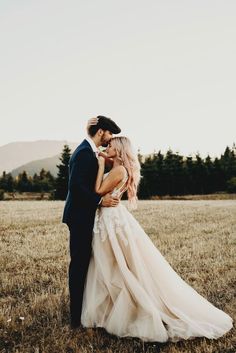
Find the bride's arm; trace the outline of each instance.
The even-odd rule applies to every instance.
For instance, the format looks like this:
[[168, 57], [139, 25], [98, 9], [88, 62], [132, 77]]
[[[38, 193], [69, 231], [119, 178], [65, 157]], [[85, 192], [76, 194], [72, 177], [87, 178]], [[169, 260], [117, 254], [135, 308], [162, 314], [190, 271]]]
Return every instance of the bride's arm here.
[[97, 189], [98, 191], [101, 186], [103, 179], [104, 172], [105, 168], [105, 159], [103, 157], [99, 156], [98, 159], [98, 164], [99, 166], [97, 175], [96, 179], [95, 188], [95, 193]]
[[97, 177], [95, 185], [95, 192], [98, 194], [103, 196], [113, 190], [121, 181], [124, 178], [125, 174], [125, 168], [122, 166], [118, 166], [114, 168], [110, 171], [108, 176], [103, 180], [104, 171], [105, 167], [105, 160], [104, 158], [100, 156], [98, 160], [99, 162], [99, 168], [98, 170]]

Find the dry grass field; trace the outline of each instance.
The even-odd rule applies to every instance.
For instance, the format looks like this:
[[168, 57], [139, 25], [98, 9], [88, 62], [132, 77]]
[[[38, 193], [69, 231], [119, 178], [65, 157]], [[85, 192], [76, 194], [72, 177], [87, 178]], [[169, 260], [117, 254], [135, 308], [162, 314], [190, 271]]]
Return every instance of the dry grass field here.
[[[1, 276], [0, 349], [1, 353], [11, 352], [26, 353], [86, 353], [90, 352], [123, 353], [143, 352], [182, 353], [232, 353], [236, 351], [236, 335], [234, 329], [218, 340], [211, 340], [202, 338], [174, 343], [144, 343], [137, 338], [120, 338], [108, 334], [104, 329], [83, 329], [72, 332], [69, 325], [69, 302], [67, 280], [67, 274], [69, 259], [67, 226], [61, 223], [61, 216], [64, 203], [59, 201], [2, 201], [0, 205], [0, 253]], [[201, 294], [219, 308], [225, 311], [236, 320], [235, 294], [236, 214], [236, 200], [163, 200], [161, 201], [140, 201], [138, 210], [133, 213], [152, 240], [176, 271]]]

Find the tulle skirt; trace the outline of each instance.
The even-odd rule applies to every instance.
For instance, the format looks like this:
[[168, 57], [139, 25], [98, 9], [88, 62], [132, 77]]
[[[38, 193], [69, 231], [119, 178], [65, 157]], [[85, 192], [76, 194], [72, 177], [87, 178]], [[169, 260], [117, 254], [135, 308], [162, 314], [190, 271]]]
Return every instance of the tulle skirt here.
[[161, 254], [137, 221], [122, 203], [114, 208], [101, 208], [96, 211], [92, 248], [92, 254], [85, 284], [81, 320], [83, 327], [103, 327], [110, 333], [122, 337], [130, 336], [139, 338], [144, 341], [154, 341], [158, 342], [175, 341], [203, 336], [209, 338], [215, 339], [223, 335], [232, 328], [232, 318], [227, 314], [213, 305], [198, 293], [179, 276]]

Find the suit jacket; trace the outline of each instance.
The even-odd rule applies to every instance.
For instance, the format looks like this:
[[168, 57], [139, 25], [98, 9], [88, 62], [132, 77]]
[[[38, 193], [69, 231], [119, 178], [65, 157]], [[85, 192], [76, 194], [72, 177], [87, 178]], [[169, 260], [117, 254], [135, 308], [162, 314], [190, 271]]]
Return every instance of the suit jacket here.
[[68, 192], [63, 214], [62, 222], [71, 225], [75, 224], [85, 230], [93, 226], [95, 213], [96, 209], [101, 198], [101, 196], [94, 192], [95, 183], [98, 170], [98, 162], [95, 154], [87, 140], [85, 140], [76, 148], [71, 157], [69, 163], [69, 173]]

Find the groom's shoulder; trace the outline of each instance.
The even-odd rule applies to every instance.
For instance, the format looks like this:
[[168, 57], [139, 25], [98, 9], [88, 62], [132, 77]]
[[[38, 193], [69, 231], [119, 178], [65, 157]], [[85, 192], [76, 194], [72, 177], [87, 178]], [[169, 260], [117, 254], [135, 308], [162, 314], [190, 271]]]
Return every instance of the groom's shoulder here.
[[92, 152], [92, 150], [91, 146], [87, 140], [85, 138], [77, 147], [75, 151], [73, 152], [79, 152], [83, 150], [87, 150]]
[[77, 160], [78, 156], [81, 154], [92, 154], [92, 150], [90, 144], [87, 142], [88, 141], [84, 139], [77, 147], [74, 151], [71, 157], [71, 161]]

